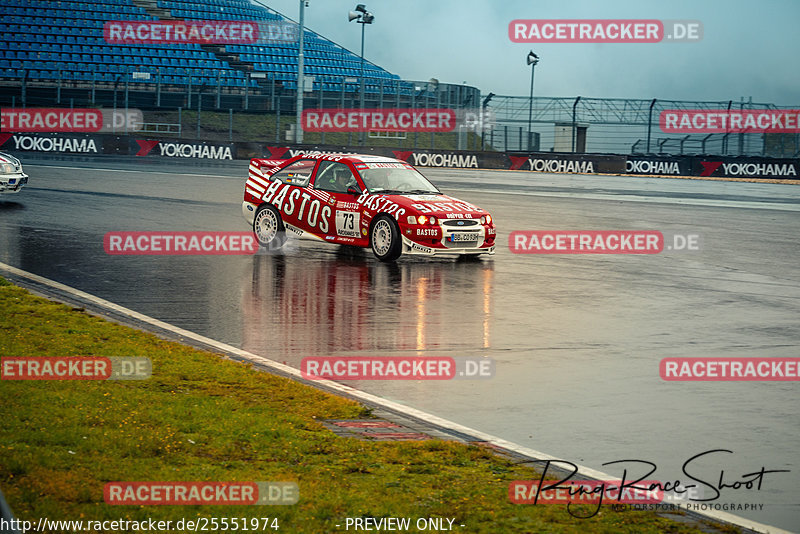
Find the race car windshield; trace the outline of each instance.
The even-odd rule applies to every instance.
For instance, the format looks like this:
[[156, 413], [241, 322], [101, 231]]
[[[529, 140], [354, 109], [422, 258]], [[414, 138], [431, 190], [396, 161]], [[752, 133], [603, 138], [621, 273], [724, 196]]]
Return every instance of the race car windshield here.
[[437, 188], [432, 184], [420, 173], [409, 165], [400, 163], [373, 163], [369, 164], [362, 164], [356, 167], [370, 193], [415, 194], [440, 194]]

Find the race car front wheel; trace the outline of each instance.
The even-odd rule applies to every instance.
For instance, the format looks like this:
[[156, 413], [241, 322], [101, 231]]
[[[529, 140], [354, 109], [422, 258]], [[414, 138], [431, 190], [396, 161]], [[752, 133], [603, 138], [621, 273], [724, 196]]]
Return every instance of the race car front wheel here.
[[402, 250], [402, 242], [399, 228], [396, 222], [390, 217], [386, 215], [381, 215], [374, 222], [371, 229], [370, 240], [373, 253], [379, 261], [386, 262], [394, 261], [400, 257]]
[[270, 205], [264, 204], [257, 209], [254, 219], [253, 226], [253, 230], [260, 245], [270, 250], [275, 250], [280, 248], [284, 243], [286, 239], [285, 227], [283, 223], [280, 215], [276, 209]]

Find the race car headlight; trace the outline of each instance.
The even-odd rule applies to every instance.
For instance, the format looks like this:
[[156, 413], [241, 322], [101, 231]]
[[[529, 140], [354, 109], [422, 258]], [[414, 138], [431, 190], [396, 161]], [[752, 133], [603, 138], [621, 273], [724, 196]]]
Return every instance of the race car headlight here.
[[411, 215], [407, 217], [407, 223], [411, 225], [413, 225], [417, 224], [417, 220], [415, 216]]
[[436, 218], [432, 216], [432, 217], [429, 218], [429, 223], [432, 225], [436, 224]]
[[481, 217], [480, 222], [483, 225], [492, 223], [492, 219], [490, 215], [486, 215]]
[[421, 215], [418, 217], [418, 221], [420, 225], [424, 225], [427, 221], [428, 220], [426, 216], [425, 215]]
[[1, 164], [0, 165], [0, 173], [5, 174], [11, 174], [16, 172], [16, 169], [14, 165], [10, 163], [3, 163]]

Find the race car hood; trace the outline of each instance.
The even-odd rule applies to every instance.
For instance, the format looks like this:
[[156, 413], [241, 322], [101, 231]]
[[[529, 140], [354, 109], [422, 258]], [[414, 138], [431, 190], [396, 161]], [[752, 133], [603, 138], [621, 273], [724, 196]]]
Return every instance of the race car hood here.
[[406, 195], [402, 194], [385, 195], [385, 196], [405, 209], [405, 215], [411, 215], [424, 214], [428, 216], [433, 216], [446, 219], [455, 215], [459, 218], [478, 218], [489, 213], [475, 205], [447, 195], [439, 194], [410, 194]]

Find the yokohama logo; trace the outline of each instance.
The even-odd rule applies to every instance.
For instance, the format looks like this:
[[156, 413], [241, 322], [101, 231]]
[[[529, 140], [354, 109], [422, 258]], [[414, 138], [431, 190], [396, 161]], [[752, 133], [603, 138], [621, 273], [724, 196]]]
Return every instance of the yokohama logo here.
[[635, 160], [637, 161], [628, 160], [626, 163], [626, 171], [630, 173], [657, 174], [672, 174], [677, 175], [681, 173], [677, 162], [664, 162], [645, 160]]
[[157, 145], [160, 151], [159, 155], [169, 157], [228, 160], [232, 160], [231, 146], [215, 146], [203, 144], [188, 144], [168, 143], [156, 140], [135, 140], [140, 148], [136, 155], [139, 156], [148, 156]]
[[797, 176], [797, 165], [793, 163], [771, 164], [773, 163], [729, 163], [701, 161], [703, 168], [700, 176], [712, 176], [721, 167], [723, 176], [743, 176], [748, 177], [771, 176]]
[[555, 160], [557, 159], [529, 159], [530, 171], [540, 172], [561, 173], [594, 173], [593, 162], [589, 161]]
[[434, 167], [448, 167], [471, 168], [478, 168], [477, 157], [473, 155], [445, 154], [412, 153], [413, 160], [413, 164], [417, 166]]
[[98, 150], [94, 140], [90, 139], [61, 138], [55, 137], [36, 137], [30, 136], [14, 135], [12, 138], [15, 144], [15, 150], [47, 152], [60, 152], [97, 153]]
[[797, 176], [796, 164], [759, 164], [751, 163], [747, 164], [739, 163], [734, 163], [726, 164], [722, 164], [724, 174], [731, 176]]

